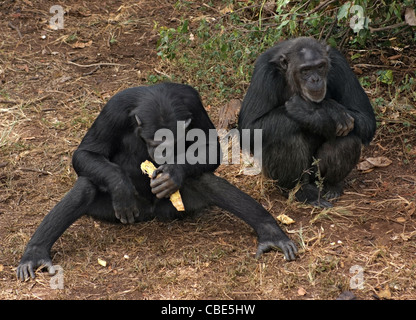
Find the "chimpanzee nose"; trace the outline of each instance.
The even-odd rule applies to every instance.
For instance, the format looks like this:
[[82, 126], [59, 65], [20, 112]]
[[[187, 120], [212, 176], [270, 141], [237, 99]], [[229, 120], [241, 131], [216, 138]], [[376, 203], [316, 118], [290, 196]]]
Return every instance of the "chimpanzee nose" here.
[[313, 75], [311, 78], [312, 81], [315, 82], [319, 82], [320, 81], [320, 77], [316, 75]]

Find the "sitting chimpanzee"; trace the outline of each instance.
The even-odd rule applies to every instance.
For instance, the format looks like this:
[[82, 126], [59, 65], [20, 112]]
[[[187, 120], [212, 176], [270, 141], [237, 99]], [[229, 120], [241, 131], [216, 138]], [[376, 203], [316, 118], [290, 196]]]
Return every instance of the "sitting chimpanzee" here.
[[251, 82], [243, 102], [239, 117], [239, 129], [262, 129], [262, 171], [268, 177], [276, 180], [285, 193], [297, 186], [301, 187], [295, 194], [296, 200], [323, 207], [332, 207], [331, 203], [326, 200], [338, 198], [343, 192], [343, 181], [359, 160], [362, 144], [369, 144], [375, 134], [376, 125], [374, 113], [368, 98], [356, 77], [351, 70], [347, 62], [340, 52], [323, 44], [312, 38], [302, 37], [281, 42], [260, 55], [256, 62]]
[[[257, 202], [249, 196], [213, 173], [220, 163], [220, 153], [211, 164], [208, 160], [210, 147], [219, 150], [218, 139], [206, 139], [206, 159], [192, 166], [187, 159], [182, 163], [161, 164], [153, 174], [151, 179], [140, 171], [141, 162], [154, 159], [157, 147], [166, 142], [155, 139], [155, 133], [160, 129], [167, 129], [175, 135], [173, 144], [184, 143], [184, 137], [180, 138], [178, 134], [179, 122], [189, 130], [197, 127], [208, 136], [210, 130], [215, 129], [200, 101], [198, 93], [190, 86], [171, 83], [166, 83], [147, 87], [138, 87], [127, 89], [115, 95], [105, 106], [75, 152], [73, 158], [73, 166], [78, 175], [75, 185], [44, 219], [29, 242], [17, 270], [17, 277], [22, 280], [35, 276], [34, 271], [38, 266], [45, 266], [51, 274], [53, 269], [50, 253], [51, 246], [71, 224], [83, 215], [89, 215], [96, 218], [115, 222], [130, 223], [158, 218], [163, 220], [179, 218], [185, 214], [212, 205], [216, 205], [231, 212], [249, 224], [257, 233], [259, 242], [257, 256], [273, 248], [280, 248], [283, 252], [286, 260], [294, 260], [297, 250], [294, 244], [279, 227], [273, 217]], [[185, 213], [177, 211], [167, 197], [179, 189], [185, 209]], [[189, 147], [190, 142], [186, 141], [185, 149]]]

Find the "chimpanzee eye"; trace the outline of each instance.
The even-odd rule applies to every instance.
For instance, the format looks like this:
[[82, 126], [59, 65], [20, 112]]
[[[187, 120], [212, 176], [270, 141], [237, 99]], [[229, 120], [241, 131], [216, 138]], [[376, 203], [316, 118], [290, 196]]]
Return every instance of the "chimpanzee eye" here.
[[322, 64], [318, 66], [318, 71], [320, 72], [324, 72], [326, 68], [326, 65], [324, 64]]
[[306, 77], [310, 75], [311, 69], [309, 68], [305, 68], [301, 69], [301, 75], [304, 77]]

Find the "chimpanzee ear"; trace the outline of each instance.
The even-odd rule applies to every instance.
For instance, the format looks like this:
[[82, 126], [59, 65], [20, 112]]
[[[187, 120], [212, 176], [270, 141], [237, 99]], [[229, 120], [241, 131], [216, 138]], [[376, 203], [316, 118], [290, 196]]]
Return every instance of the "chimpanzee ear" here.
[[187, 118], [189, 119], [185, 120], [185, 130], [190, 124], [192, 119], [191, 118]]
[[271, 59], [270, 62], [276, 64], [279, 69], [283, 71], [286, 71], [288, 66], [288, 60], [285, 54], [282, 53], [282, 54], [276, 56]]
[[279, 58], [280, 66], [283, 70], [287, 70], [288, 64], [288, 60], [286, 56], [287, 55], [282, 54]]
[[140, 119], [137, 114], [135, 114], [135, 118], [137, 122], [139, 127], [143, 126], [142, 125], [142, 123]]

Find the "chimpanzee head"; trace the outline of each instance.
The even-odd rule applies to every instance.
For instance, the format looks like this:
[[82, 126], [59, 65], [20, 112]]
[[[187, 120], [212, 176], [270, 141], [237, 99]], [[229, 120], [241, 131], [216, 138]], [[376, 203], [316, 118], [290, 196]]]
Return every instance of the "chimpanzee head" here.
[[145, 143], [150, 157], [157, 162], [155, 158], [155, 151], [163, 142], [163, 149], [170, 152], [174, 155], [175, 146], [178, 140], [177, 133], [181, 131], [177, 129], [179, 124], [185, 127], [180, 129], [186, 130], [191, 122], [191, 113], [182, 105], [180, 101], [162, 95], [158, 96], [151, 94], [142, 97], [138, 107], [132, 112], [138, 125], [138, 129], [137, 134]]
[[291, 89], [293, 94], [297, 94], [301, 96], [306, 100], [314, 102], [319, 102], [323, 100], [326, 94], [327, 84], [327, 76], [330, 65], [328, 53], [329, 47], [312, 38], [304, 37], [288, 40], [288, 46], [272, 58], [271, 62], [276, 64], [279, 70], [285, 74], [286, 81]]

